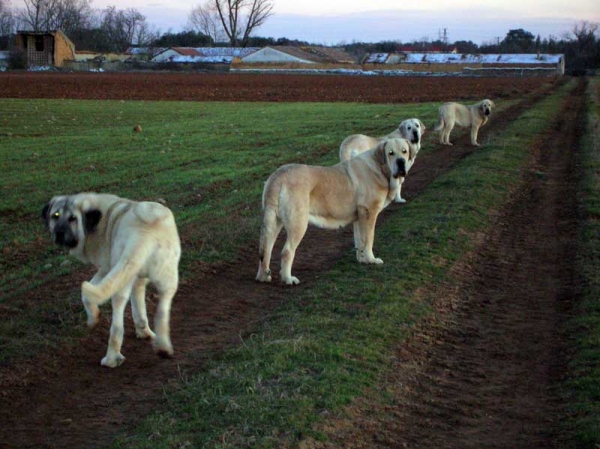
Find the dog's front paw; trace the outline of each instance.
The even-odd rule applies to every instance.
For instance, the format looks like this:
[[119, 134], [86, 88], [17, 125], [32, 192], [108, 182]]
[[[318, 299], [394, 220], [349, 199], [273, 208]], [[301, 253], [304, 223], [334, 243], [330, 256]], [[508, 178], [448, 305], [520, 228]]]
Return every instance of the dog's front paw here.
[[395, 201], [393, 202], [402, 204], [407, 202], [407, 200], [400, 197], [398, 197], [393, 200]]
[[93, 329], [99, 322], [99, 313], [95, 314], [97, 315], [88, 316], [87, 321], [87, 325], [89, 329]]
[[101, 361], [101, 365], [104, 366], [111, 368], [115, 368], [123, 364], [125, 360], [125, 358], [122, 354], [118, 353], [119, 354], [109, 355], [107, 354]]
[[259, 269], [259, 272], [257, 273], [256, 280], [260, 282], [271, 282], [272, 279], [271, 274], [271, 270], [265, 270]]
[[171, 343], [165, 339], [157, 338], [153, 340], [153, 347], [154, 351], [159, 357], [166, 358], [171, 358], [174, 353], [174, 351]]
[[283, 282], [287, 285], [298, 285], [300, 282], [298, 278], [294, 276], [290, 276], [288, 277], [282, 277], [282, 282]]
[[379, 258], [371, 257], [367, 257], [366, 255], [362, 255], [358, 254], [357, 259], [359, 263], [372, 264], [383, 264], [383, 260]]

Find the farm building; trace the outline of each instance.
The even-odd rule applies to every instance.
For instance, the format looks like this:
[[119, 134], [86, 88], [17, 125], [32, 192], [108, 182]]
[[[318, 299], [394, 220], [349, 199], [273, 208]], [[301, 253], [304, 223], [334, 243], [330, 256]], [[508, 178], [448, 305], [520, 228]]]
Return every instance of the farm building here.
[[290, 63], [309, 64], [352, 64], [356, 63], [355, 59], [348, 54], [340, 50], [333, 48], [314, 46], [304, 46], [300, 47], [286, 46], [267, 46], [240, 59], [242, 63], [252, 64], [257, 63], [280, 64]]
[[145, 61], [151, 60], [154, 56], [168, 49], [167, 48], [153, 47], [129, 47], [124, 53], [132, 60], [147, 60]]
[[536, 73], [545, 72], [549, 74], [563, 75], [565, 68], [564, 55], [560, 54], [468, 54], [446, 53], [369, 53], [362, 60], [363, 68], [374, 68], [379, 65], [393, 65], [395, 69], [417, 71], [440, 72], [449, 72], [453, 71], [474, 72], [486, 70], [500, 72], [531, 71]]
[[123, 53], [106, 53], [102, 52], [82, 51], [75, 51], [75, 62], [85, 62], [89, 61], [102, 62], [107, 62], [124, 61], [129, 59], [131, 56]]
[[75, 46], [65, 34], [58, 30], [56, 31], [40, 32], [18, 31], [16, 38], [16, 47], [23, 49], [26, 53], [28, 66], [51, 66], [62, 67], [65, 61], [71, 60], [75, 60]]
[[152, 62], [199, 63], [229, 64], [235, 60], [252, 53], [256, 52], [260, 48], [250, 47], [241, 48], [237, 47], [174, 47], [164, 50], [152, 58]]
[[176, 47], [172, 47], [163, 50], [155, 55], [151, 60], [153, 62], [165, 62], [172, 61], [174, 57], [183, 56], [189, 56], [194, 57], [202, 55], [197, 50], [193, 48]]

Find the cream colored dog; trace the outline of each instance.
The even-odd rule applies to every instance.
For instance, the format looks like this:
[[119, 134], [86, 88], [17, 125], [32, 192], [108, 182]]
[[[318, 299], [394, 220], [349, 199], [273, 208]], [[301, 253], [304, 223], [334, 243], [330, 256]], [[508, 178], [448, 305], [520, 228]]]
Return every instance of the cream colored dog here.
[[[125, 358], [121, 353], [124, 332], [123, 317], [125, 307], [131, 296], [132, 313], [138, 338], [152, 338], [155, 352], [163, 357], [173, 355], [169, 324], [171, 303], [178, 286], [178, 265], [180, 257], [180, 242], [174, 218], [170, 210], [160, 204], [152, 202], [135, 202], [109, 194], [81, 193], [76, 195], [55, 197], [43, 208], [42, 215], [56, 244], [69, 248], [70, 254], [83, 262], [95, 265], [98, 271], [90, 281], [82, 283], [82, 299], [87, 315], [88, 326], [93, 328], [98, 322], [100, 305], [112, 297], [113, 314], [108, 347], [106, 355], [101, 361], [101, 365], [114, 368], [122, 364]], [[156, 334], [150, 329], [146, 312], [145, 295], [146, 286], [151, 281], [157, 289], [159, 298], [155, 319]]]
[[479, 128], [487, 123], [489, 117], [493, 106], [495, 106], [492, 100], [485, 99], [473, 105], [467, 106], [453, 102], [443, 104], [439, 109], [439, 118], [438, 123], [433, 130], [440, 132], [440, 144], [452, 145], [449, 140], [450, 133], [456, 124], [462, 127], [471, 128], [471, 144], [475, 146], [480, 146], [477, 141], [477, 137]]
[[381, 142], [374, 148], [348, 160], [329, 167], [292, 164], [280, 167], [268, 179], [264, 187], [262, 204], [263, 214], [259, 247], [259, 265], [256, 280], [263, 282], [271, 282], [270, 260], [275, 241], [282, 228], [286, 230], [287, 238], [282, 251], [280, 276], [281, 281], [289, 285], [299, 284], [299, 280], [290, 273], [297, 247], [304, 236], [309, 223], [327, 229], [337, 229], [354, 222], [354, 236], [358, 262], [380, 264], [382, 260], [373, 256], [373, 244], [376, 219], [382, 209], [390, 203], [396, 192], [399, 179], [405, 175], [408, 162], [409, 144], [405, 139], [392, 139]]
[[[407, 173], [414, 163], [416, 157], [421, 147], [421, 139], [425, 132], [426, 128], [424, 124], [417, 118], [413, 118], [402, 121], [396, 130], [384, 137], [373, 137], [362, 134], [349, 135], [340, 146], [340, 161], [345, 161], [363, 152], [375, 147], [379, 143], [384, 140], [395, 138], [402, 138], [408, 140], [410, 153], [406, 169]], [[404, 178], [400, 178], [398, 188], [393, 202], [402, 203], [407, 201], [401, 197], [401, 188]]]

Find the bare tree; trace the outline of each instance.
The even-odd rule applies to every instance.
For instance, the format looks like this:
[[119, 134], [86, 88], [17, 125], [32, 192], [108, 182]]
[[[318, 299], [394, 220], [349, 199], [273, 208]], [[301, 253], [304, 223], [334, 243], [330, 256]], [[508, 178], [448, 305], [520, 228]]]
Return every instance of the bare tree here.
[[188, 22], [190, 26], [194, 30], [210, 37], [213, 42], [222, 42], [226, 37], [221, 25], [221, 20], [215, 5], [213, 1], [208, 1], [203, 5], [199, 5], [193, 8], [188, 18]]
[[92, 0], [57, 0], [53, 13], [49, 19], [49, 29], [63, 31], [67, 36], [78, 30], [90, 28], [93, 20], [94, 13], [91, 7]]
[[18, 10], [17, 15], [22, 27], [34, 31], [41, 31], [60, 30], [64, 32], [68, 35], [73, 31], [89, 27], [93, 17], [93, 11], [91, 7], [91, 0], [24, 0], [24, 8]]
[[24, 8], [17, 11], [18, 18], [22, 24], [23, 27], [35, 32], [42, 31], [48, 31], [50, 28], [49, 24], [56, 8], [57, 0], [24, 0]]
[[145, 46], [158, 37], [159, 33], [151, 29], [147, 22], [145, 17], [136, 8], [129, 8], [126, 10], [118, 10], [113, 6], [105, 9], [102, 14], [102, 18], [100, 26], [100, 32], [104, 47], [108, 50], [118, 52], [123, 51], [128, 47], [134, 45]]
[[587, 21], [583, 21], [579, 24], [575, 24], [572, 30], [572, 32], [579, 47], [582, 51], [587, 49], [596, 42], [596, 34], [598, 30], [599, 25], [596, 23], [592, 23]]
[[14, 32], [15, 22], [13, 13], [10, 7], [10, 2], [6, 0], [0, 0], [0, 37], [8, 36]]
[[11, 10], [9, 1], [5, 0], [0, 0], [0, 50], [10, 49], [14, 40], [12, 36], [15, 31], [16, 23], [12, 9]]
[[[231, 46], [235, 47], [239, 46], [243, 47], [247, 45], [251, 33], [265, 23], [265, 22], [273, 13], [273, 2], [269, 0], [207, 0], [204, 4], [196, 6], [190, 15], [190, 23], [194, 24], [198, 30], [214, 38], [215, 36], [215, 30], [220, 28], [220, 32], [224, 33], [229, 41]], [[194, 18], [199, 19], [194, 22]]]

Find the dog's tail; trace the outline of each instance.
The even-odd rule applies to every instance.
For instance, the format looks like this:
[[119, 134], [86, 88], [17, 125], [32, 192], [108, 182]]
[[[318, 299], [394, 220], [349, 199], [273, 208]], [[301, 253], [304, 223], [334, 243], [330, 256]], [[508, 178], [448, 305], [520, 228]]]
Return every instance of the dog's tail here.
[[123, 255], [119, 261], [98, 284], [93, 284], [87, 281], [82, 283], [82, 293], [89, 301], [97, 305], [101, 305], [122, 289], [135, 278], [145, 264], [153, 249], [151, 245], [136, 244], [134, 243], [130, 248], [125, 250]]
[[444, 126], [444, 120], [442, 116], [440, 116], [438, 120], [438, 123], [433, 127], [434, 131], [438, 132], [442, 130]]

